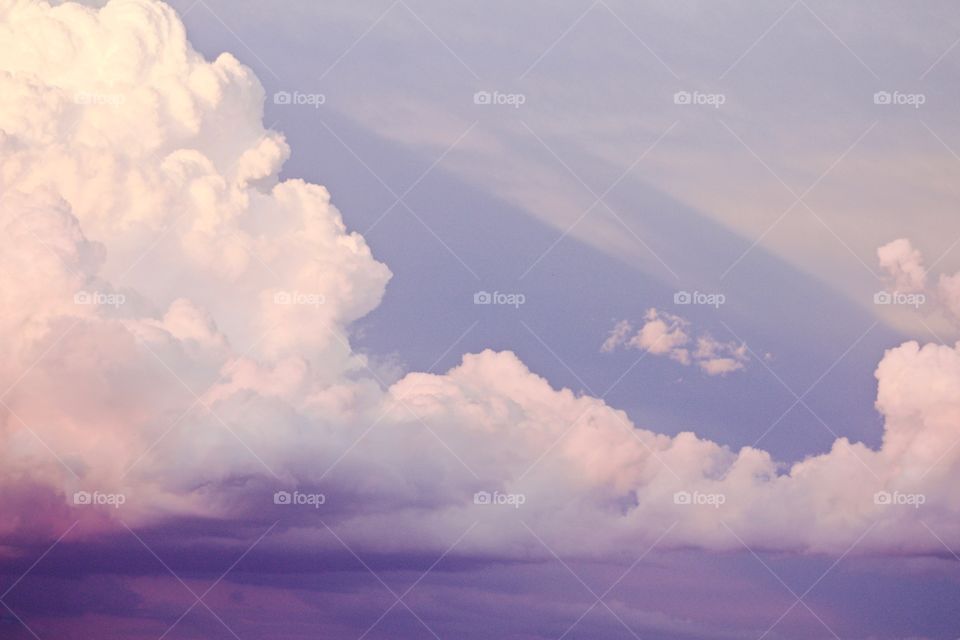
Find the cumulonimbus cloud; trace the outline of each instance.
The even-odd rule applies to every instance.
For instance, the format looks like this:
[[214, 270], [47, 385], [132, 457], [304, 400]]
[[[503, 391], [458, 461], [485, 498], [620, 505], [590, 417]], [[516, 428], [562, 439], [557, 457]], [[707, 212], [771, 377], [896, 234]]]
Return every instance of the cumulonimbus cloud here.
[[[839, 438], [829, 451], [786, 467], [755, 447], [734, 451], [686, 432], [671, 438], [639, 427], [600, 399], [553, 388], [509, 352], [471, 354], [446, 374], [409, 373], [393, 385], [381, 386], [347, 340], [350, 323], [377, 307], [391, 275], [358, 234], [348, 232], [324, 187], [277, 176], [289, 149], [281, 134], [262, 128], [263, 89], [252, 72], [227, 53], [209, 63], [193, 50], [173, 9], [153, 0], [113, 0], [99, 11], [71, 3], [54, 6], [35, 0], [3, 0], [0, 4], [0, 263], [0, 338], [5, 350], [0, 362], [0, 537], [60, 534], [63, 524], [81, 517], [91, 530], [118, 528], [119, 514], [133, 526], [190, 516], [241, 520], [274, 508], [274, 490], [315, 490], [327, 496], [322, 512], [361, 545], [382, 550], [413, 548], [443, 549], [474, 521], [482, 523], [461, 548], [489, 555], [528, 555], [530, 536], [515, 524], [519, 513], [554, 549], [600, 555], [641, 546], [673, 527], [664, 544], [726, 549], [745, 543], [765, 548], [843, 552], [869, 529], [860, 549], [921, 553], [940, 550], [917, 519], [921, 495], [924, 521], [948, 541], [960, 542], [960, 498], [953, 489], [960, 474], [960, 350], [909, 342], [889, 351], [877, 368], [879, 410], [885, 418], [883, 445], [877, 450]], [[276, 539], [292, 545], [312, 543], [320, 509], [307, 510]], [[124, 495], [122, 509], [74, 504], [77, 491]], [[912, 253], [894, 261], [913, 279]], [[485, 504], [474, 495], [524, 497]]]

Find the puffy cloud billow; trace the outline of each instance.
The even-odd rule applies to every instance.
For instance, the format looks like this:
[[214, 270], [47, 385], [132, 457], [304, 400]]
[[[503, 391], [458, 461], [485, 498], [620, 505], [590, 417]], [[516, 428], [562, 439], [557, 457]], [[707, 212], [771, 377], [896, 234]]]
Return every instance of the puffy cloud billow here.
[[929, 269], [925, 266], [922, 252], [914, 247], [908, 238], [899, 238], [880, 247], [877, 251], [879, 262], [890, 284], [890, 288], [893, 292], [918, 294], [923, 295], [923, 304], [930, 302], [934, 313], [943, 313], [955, 324], [960, 321], [960, 272], [952, 274], [942, 273], [933, 285], [928, 282]]
[[[289, 150], [281, 134], [262, 128], [263, 89], [252, 72], [227, 53], [209, 63], [193, 50], [173, 9], [150, 0], [113, 0], [101, 9], [28, 0], [1, 0], [0, 5], [0, 294], [0, 399], [0, 537], [55, 536], [79, 518], [78, 536], [197, 517], [242, 523], [274, 516], [282, 521], [270, 544], [300, 547], [316, 544], [322, 517], [366, 549], [442, 551], [473, 523], [480, 522], [459, 549], [486, 556], [521, 557], [539, 546], [518, 522], [521, 518], [558, 551], [596, 555], [639, 549], [673, 526], [663, 545], [739, 549], [731, 530], [757, 548], [843, 552], [873, 526], [859, 548], [902, 553], [938, 552], [940, 543], [922, 529], [918, 514], [948, 542], [960, 543], [960, 447], [960, 349], [909, 342], [889, 351], [877, 368], [879, 410], [886, 422], [880, 450], [838, 439], [829, 451], [786, 467], [754, 447], [735, 451], [686, 432], [671, 438], [639, 427], [600, 399], [555, 389], [509, 352], [470, 354], [446, 374], [410, 373], [391, 386], [382, 385], [348, 340], [350, 324], [377, 307], [391, 275], [358, 234], [349, 232], [323, 186], [277, 178]], [[611, 339], [701, 364], [726, 357], [738, 369], [744, 354], [690, 338], [683, 326], [658, 315], [632, 338], [630, 327], [616, 329]], [[324, 493], [321, 508], [289, 509], [271, 499], [278, 490]], [[887, 260], [910, 286], [917, 284], [917, 257], [900, 247]], [[73, 504], [76, 491], [125, 496], [121, 508]], [[523, 497], [523, 504], [476, 504], [475, 493]], [[922, 512], [909, 500], [922, 494]]]

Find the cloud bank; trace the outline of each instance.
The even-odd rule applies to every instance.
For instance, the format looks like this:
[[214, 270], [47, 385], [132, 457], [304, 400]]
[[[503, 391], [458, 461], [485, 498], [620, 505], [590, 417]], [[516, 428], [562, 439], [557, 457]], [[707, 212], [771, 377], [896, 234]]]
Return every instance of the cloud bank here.
[[[460, 550], [493, 557], [525, 557], [536, 548], [520, 519], [558, 551], [596, 556], [641, 549], [673, 526], [663, 545], [733, 550], [743, 542], [760, 548], [841, 553], [862, 538], [861, 549], [901, 553], [939, 552], [939, 543], [924, 532], [919, 515], [948, 542], [960, 542], [960, 498], [954, 490], [960, 471], [960, 349], [909, 342], [888, 351], [877, 368], [877, 407], [886, 421], [879, 451], [839, 438], [829, 451], [786, 467], [758, 448], [730, 449], [687, 432], [671, 438], [637, 426], [603, 400], [552, 387], [509, 352], [471, 353], [446, 374], [410, 373], [392, 385], [381, 384], [366, 359], [349, 345], [349, 325], [378, 306], [391, 275], [358, 234], [349, 232], [325, 188], [298, 180], [279, 181], [278, 172], [289, 151], [282, 134], [262, 128], [264, 90], [252, 72], [227, 53], [209, 63], [193, 50], [173, 9], [149, 0], [113, 0], [99, 11], [72, 3], [55, 6], [33, 0], [1, 0], [0, 7], [0, 218], [5, 245], [0, 253], [0, 342], [6, 347], [0, 366], [0, 538], [57, 537], [74, 519], [84, 521], [84, 535], [193, 517], [243, 522], [276, 515], [283, 525], [270, 544], [309, 548], [323, 522], [333, 522], [360, 547], [382, 551], [441, 550], [476, 522]], [[741, 369], [745, 356], [738, 348], [691, 336], [683, 320], [652, 309], [634, 336], [630, 325], [617, 325], [604, 348], [626, 345], [700, 366], [708, 375]], [[900, 244], [881, 257], [907, 286], [919, 286], [918, 257]], [[324, 494], [323, 505], [274, 505], [275, 491]], [[74, 493], [124, 496], [124, 505], [75, 504]], [[476, 503], [476, 493], [524, 498], [510, 502]]]

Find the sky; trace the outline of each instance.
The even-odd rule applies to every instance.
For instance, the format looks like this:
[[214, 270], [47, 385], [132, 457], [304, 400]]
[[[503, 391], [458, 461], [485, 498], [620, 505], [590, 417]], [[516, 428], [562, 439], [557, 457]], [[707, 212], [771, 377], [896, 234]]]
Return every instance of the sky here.
[[956, 214], [960, 137], [957, 121], [960, 13], [951, 2], [582, 2], [468, 3], [421, 0], [258, 3], [239, 0], [0, 1], [0, 345], [0, 636], [13, 639], [268, 638], [956, 638], [960, 632], [960, 497], [960, 218]]

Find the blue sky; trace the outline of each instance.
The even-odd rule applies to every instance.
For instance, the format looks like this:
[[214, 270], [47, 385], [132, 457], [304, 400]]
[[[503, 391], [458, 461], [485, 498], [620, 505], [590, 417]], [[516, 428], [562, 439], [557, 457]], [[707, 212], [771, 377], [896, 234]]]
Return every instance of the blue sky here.
[[[800, 395], [831, 369], [811, 392], [811, 402], [836, 433], [877, 445], [879, 420], [871, 406], [875, 392], [872, 372], [884, 348], [897, 344], [906, 333], [873, 313], [875, 247], [892, 238], [875, 231], [838, 237], [850, 217], [873, 219], [893, 234], [906, 232], [903, 210], [893, 207], [865, 216], [845, 201], [838, 205], [813, 190], [809, 199], [826, 226], [800, 204], [775, 223], [792, 201], [779, 176], [799, 195], [872, 125], [880, 128], [863, 145], [901, 143], [903, 121], [918, 127], [916, 113], [882, 112], [872, 102], [872, 89], [887, 86], [869, 71], [877, 65], [894, 84], [942, 88], [942, 84], [908, 77], [926, 61], [925, 51], [909, 48], [914, 68], [874, 50], [870, 68], [816, 20], [822, 7], [769, 7], [759, 14], [734, 4], [724, 7], [654, 5], [646, 9], [597, 5], [481, 11], [469, 21], [431, 4], [356, 6], [329, 4], [320, 9], [298, 4], [290, 11], [319, 26], [305, 30], [287, 15], [261, 16], [254, 5], [233, 5], [237, 22], [228, 30], [200, 4], [184, 20], [197, 33], [195, 45], [210, 55], [243, 41], [238, 56], [257, 71], [267, 91], [321, 92], [327, 101], [319, 109], [267, 104], [265, 119], [287, 134], [294, 152], [283, 173], [328, 185], [349, 227], [361, 232], [396, 275], [380, 308], [359, 323], [359, 345], [381, 358], [396, 354], [406, 370], [443, 369], [457, 363], [460, 353], [489, 347], [514, 350], [557, 385], [605, 390], [633, 363], [631, 354], [602, 354], [597, 347], [617, 320], [639, 318], [647, 308], [669, 306], [676, 290], [724, 291], [730, 301], [720, 310], [696, 311], [696, 323], [721, 339], [735, 334], [770, 359], [771, 370], [757, 364], [743, 375], [717, 381], [659, 362], [644, 362], [610, 393], [615, 405], [667, 432], [691, 429], [732, 446], [751, 444], [796, 400], [784, 384]], [[834, 437], [798, 405], [765, 442], [781, 459], [792, 460], [826, 449]], [[470, 294], [482, 289], [523, 292], [529, 301], [516, 313], [477, 313]], [[719, 91], [728, 97], [721, 109], [691, 109], [672, 104], [673, 91]], [[474, 89], [522, 93], [527, 101], [518, 108], [473, 105]], [[932, 97], [922, 119], [949, 132], [950, 116]], [[616, 213], [599, 204], [569, 233], [569, 226], [628, 168], [606, 199]], [[939, 162], [946, 151], [927, 133], [928, 140], [905, 140]], [[735, 202], [711, 212], [707, 193], [688, 195], [685, 185]], [[821, 192], [848, 195], [846, 184], [827, 175]], [[500, 188], [503, 180], [525, 193], [522, 203]], [[896, 14], [891, 4], [881, 24], [896, 32]], [[849, 164], [859, 168], [869, 157], [852, 149]], [[937, 233], [930, 246], [947, 248], [948, 233]], [[417, 181], [404, 200], [414, 213], [394, 201]], [[926, 28], [930, 17], [919, 15], [913, 30]], [[834, 14], [833, 20], [844, 25], [856, 15]], [[677, 165], [679, 152], [696, 158]]]

